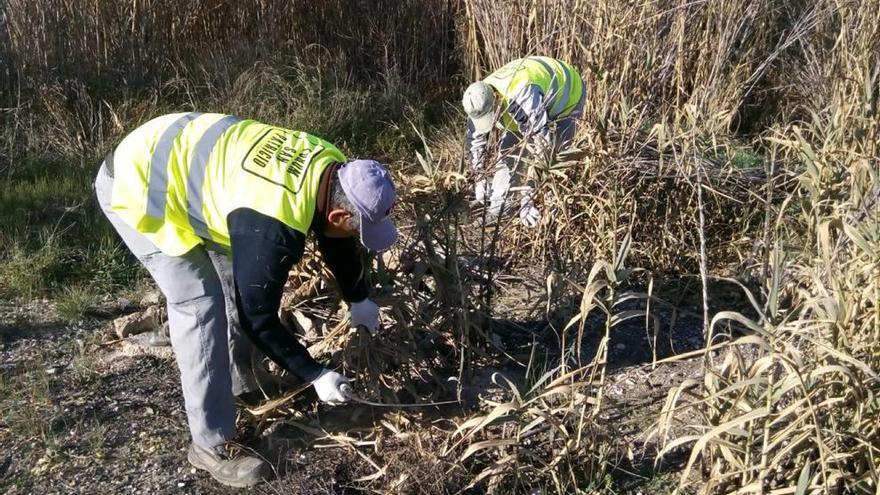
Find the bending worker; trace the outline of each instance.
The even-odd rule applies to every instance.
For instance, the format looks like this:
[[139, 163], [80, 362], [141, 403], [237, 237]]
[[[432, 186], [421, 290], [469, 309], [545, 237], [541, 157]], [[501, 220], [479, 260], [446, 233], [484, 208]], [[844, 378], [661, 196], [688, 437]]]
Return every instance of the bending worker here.
[[[534, 203], [534, 187], [531, 170], [521, 170], [518, 158], [520, 153], [515, 147], [520, 141], [529, 144], [533, 155], [540, 156], [550, 150], [561, 148], [572, 141], [577, 121], [583, 112], [585, 93], [583, 81], [577, 71], [565, 62], [546, 57], [535, 56], [515, 60], [505, 65], [481, 81], [470, 84], [463, 96], [463, 107], [469, 118], [467, 137], [471, 169], [477, 173], [476, 200], [481, 203], [489, 202], [488, 217], [497, 218], [512, 186], [517, 186], [521, 176], [526, 175], [526, 183], [522, 185], [519, 218], [525, 226], [536, 226], [542, 216]], [[503, 133], [500, 137], [491, 186], [486, 186], [486, 150], [490, 131], [497, 126]]]
[[350, 304], [352, 324], [376, 332], [379, 324], [378, 306], [366, 297], [369, 289], [359, 255], [357, 237], [369, 250], [384, 251], [396, 241], [397, 230], [389, 215], [395, 200], [395, 189], [388, 171], [375, 161], [364, 160], [349, 161], [333, 144], [311, 135], [222, 114], [182, 113], [157, 117], [128, 134], [101, 167], [96, 180], [96, 191], [102, 210], [130, 249], [150, 273], [167, 299], [170, 336], [180, 373], [187, 417], [192, 439], [187, 458], [193, 466], [207, 471], [222, 484], [240, 487], [254, 485], [270, 475], [270, 467], [257, 457], [231, 455], [226, 447], [235, 437], [235, 396], [257, 389], [249, 367], [251, 342], [284, 369], [313, 384], [320, 400], [333, 404], [349, 400], [341, 386], [348, 382], [342, 375], [318, 364], [279, 319], [278, 308], [290, 268], [302, 258], [308, 231], [314, 232], [319, 250], [336, 279], [344, 300]]

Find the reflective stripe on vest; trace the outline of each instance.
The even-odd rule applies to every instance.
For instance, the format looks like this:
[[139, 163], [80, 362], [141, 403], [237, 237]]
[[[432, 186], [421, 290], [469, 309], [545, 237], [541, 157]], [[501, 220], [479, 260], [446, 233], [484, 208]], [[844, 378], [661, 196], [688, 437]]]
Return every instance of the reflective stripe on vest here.
[[168, 166], [172, 145], [179, 134], [188, 123], [202, 114], [201, 112], [191, 112], [184, 115], [173, 122], [162, 134], [157, 143], [150, 160], [150, 170], [147, 203], [147, 214], [157, 219], [163, 219], [165, 215], [166, 199], [168, 191]]
[[234, 116], [225, 116], [210, 126], [195, 145], [193, 156], [190, 162], [187, 178], [187, 212], [190, 223], [200, 237], [210, 238], [207, 225], [202, 211], [204, 203], [202, 192], [205, 180], [205, 171], [210, 154], [221, 135], [230, 127], [241, 120]]
[[510, 101], [521, 89], [530, 84], [538, 86], [544, 95], [547, 106], [548, 117], [552, 119], [566, 116], [574, 109], [584, 94], [583, 83], [578, 73], [566, 63], [546, 57], [529, 57], [512, 61], [486, 77], [484, 81], [496, 89], [508, 105]]
[[571, 92], [572, 76], [568, 68], [563, 65], [563, 70], [566, 74], [564, 85], [563, 93], [559, 95], [559, 83], [556, 71], [551, 68], [543, 59], [536, 59], [551, 76], [551, 88], [550, 95], [546, 95], [548, 99], [554, 100], [554, 104], [548, 111], [549, 116], [555, 116], [560, 115], [568, 104]]
[[307, 233], [312, 222], [322, 175], [329, 164], [345, 162], [345, 156], [329, 142], [309, 134], [219, 114], [182, 113], [158, 117], [140, 126], [123, 139], [114, 154], [114, 184], [110, 207], [129, 225], [145, 236], [166, 254], [179, 257], [207, 238], [225, 247], [230, 245], [227, 217], [234, 209], [247, 208], [276, 219], [301, 233]]

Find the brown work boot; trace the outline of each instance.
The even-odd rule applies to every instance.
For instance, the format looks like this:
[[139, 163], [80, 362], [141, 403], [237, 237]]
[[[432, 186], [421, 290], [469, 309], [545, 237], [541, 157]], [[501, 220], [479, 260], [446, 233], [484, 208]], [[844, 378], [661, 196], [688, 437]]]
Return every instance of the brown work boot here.
[[192, 443], [188, 451], [188, 461], [197, 468], [208, 471], [215, 480], [224, 485], [235, 487], [249, 487], [257, 484], [271, 476], [271, 470], [268, 464], [259, 458], [245, 455], [241, 452], [234, 456], [228, 454], [225, 447], [221, 445], [208, 450]]

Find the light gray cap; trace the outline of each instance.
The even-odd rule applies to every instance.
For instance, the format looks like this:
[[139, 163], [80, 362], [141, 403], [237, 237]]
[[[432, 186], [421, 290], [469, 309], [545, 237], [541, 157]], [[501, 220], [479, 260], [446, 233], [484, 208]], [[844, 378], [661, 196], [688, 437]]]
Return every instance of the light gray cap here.
[[494, 124], [494, 115], [495, 95], [491, 86], [482, 81], [478, 81], [470, 85], [464, 93], [462, 101], [463, 108], [472, 122], [476, 133], [483, 134], [491, 130]]

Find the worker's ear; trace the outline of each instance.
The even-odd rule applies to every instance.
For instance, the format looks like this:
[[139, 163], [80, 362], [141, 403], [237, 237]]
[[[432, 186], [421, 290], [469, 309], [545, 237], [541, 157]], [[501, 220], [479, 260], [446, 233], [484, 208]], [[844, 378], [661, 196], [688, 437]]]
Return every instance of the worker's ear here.
[[327, 215], [327, 220], [329, 225], [336, 228], [347, 229], [349, 225], [349, 221], [353, 214], [344, 209], [336, 208], [338, 209], [332, 209]]

